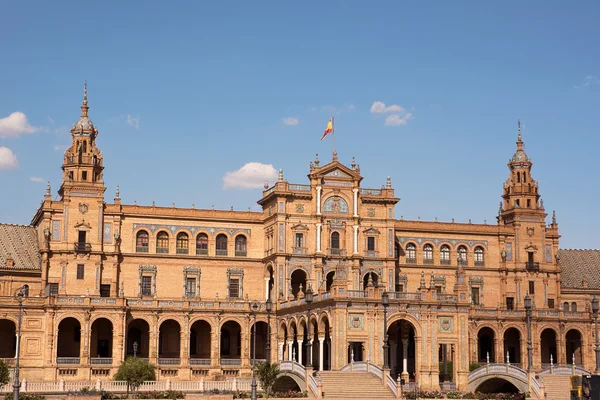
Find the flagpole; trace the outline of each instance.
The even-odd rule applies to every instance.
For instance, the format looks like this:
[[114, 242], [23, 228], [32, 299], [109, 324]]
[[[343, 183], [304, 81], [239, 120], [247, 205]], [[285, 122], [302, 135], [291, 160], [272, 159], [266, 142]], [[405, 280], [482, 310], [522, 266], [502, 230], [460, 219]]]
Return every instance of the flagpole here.
[[335, 157], [335, 136], [334, 121], [334, 117], [333, 114], [331, 118], [332, 124], [332, 157], [336, 158]]

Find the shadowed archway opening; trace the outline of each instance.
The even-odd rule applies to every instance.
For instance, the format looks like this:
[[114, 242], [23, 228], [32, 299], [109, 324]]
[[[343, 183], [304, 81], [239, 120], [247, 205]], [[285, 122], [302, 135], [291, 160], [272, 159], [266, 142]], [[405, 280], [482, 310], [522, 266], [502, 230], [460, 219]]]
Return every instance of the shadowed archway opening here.
[[102, 358], [113, 358], [113, 327], [112, 322], [105, 318], [99, 318], [94, 321], [91, 327], [90, 350], [91, 360], [92, 364], [97, 363], [103, 363]]
[[480, 329], [478, 333], [478, 362], [481, 364], [486, 363], [489, 355], [489, 361], [493, 363], [496, 362], [495, 357], [494, 345], [494, 341], [495, 335], [493, 330], [489, 327], [485, 327]]
[[174, 320], [166, 320], [160, 325], [159, 332], [159, 364], [161, 359], [180, 359], [180, 342], [181, 332], [179, 323]]
[[406, 382], [414, 381], [416, 366], [416, 353], [415, 328], [408, 320], [399, 320], [392, 323], [388, 329], [388, 335], [390, 358], [389, 356], [391, 372], [395, 379], [399, 377]]
[[326, 276], [326, 291], [329, 292], [334, 281], [335, 271], [330, 271]]
[[278, 378], [272, 388], [272, 392], [302, 392], [297, 382], [292, 378], [288, 376], [283, 375]]
[[577, 329], [572, 329], [567, 332], [566, 337], [566, 357], [567, 363], [573, 363], [573, 358], [575, 364], [581, 366], [583, 365], [582, 358], [582, 341], [581, 334]]
[[68, 362], [64, 359], [80, 358], [81, 334], [81, 325], [77, 319], [70, 317], [61, 321], [58, 327], [57, 359], [57, 364], [70, 363], [75, 360]]
[[16, 354], [16, 326], [14, 322], [10, 320], [4, 319], [0, 319], [0, 358], [14, 358]]
[[[307, 275], [305, 271], [300, 269], [296, 269], [291, 275], [291, 283], [292, 295], [296, 298], [299, 296], [303, 296], [306, 290], [306, 285]], [[302, 294], [299, 293], [302, 292]]]
[[511, 364], [516, 364], [517, 366], [521, 366], [521, 335], [518, 329], [514, 328], [510, 328], [505, 331], [504, 336], [504, 352], [503, 357], [498, 358], [497, 362], [507, 362], [506, 356], [508, 354]]
[[190, 364], [195, 365], [204, 363], [199, 359], [207, 360], [210, 366], [211, 352], [211, 326], [207, 321], [199, 320], [194, 322], [190, 328]]
[[136, 356], [142, 358], [149, 358], [149, 325], [144, 319], [134, 319], [129, 323], [127, 333], [127, 345], [126, 352], [127, 356], [134, 356], [134, 343], [137, 343], [137, 349]]
[[519, 393], [519, 389], [513, 384], [501, 378], [492, 378], [482, 383], [477, 387], [476, 392], [487, 393]]
[[267, 328], [267, 323], [263, 321], [256, 321], [256, 350], [254, 348], [254, 323], [251, 327], [250, 344], [250, 357], [252, 360], [255, 350], [256, 352], [256, 360], [266, 360], [266, 350]]
[[241, 327], [236, 321], [227, 321], [221, 326], [220, 345], [220, 357], [223, 359], [241, 359]]
[[556, 332], [552, 329], [548, 328], [543, 330], [540, 339], [541, 360], [542, 364], [550, 364], [552, 359], [552, 363], [558, 364], [557, 354], [556, 349], [557, 349], [556, 340]]
[[366, 290], [369, 285], [370, 284], [376, 287], [378, 284], [379, 277], [378, 276], [375, 272], [369, 272], [368, 274], [367, 272], [363, 278], [363, 290]]

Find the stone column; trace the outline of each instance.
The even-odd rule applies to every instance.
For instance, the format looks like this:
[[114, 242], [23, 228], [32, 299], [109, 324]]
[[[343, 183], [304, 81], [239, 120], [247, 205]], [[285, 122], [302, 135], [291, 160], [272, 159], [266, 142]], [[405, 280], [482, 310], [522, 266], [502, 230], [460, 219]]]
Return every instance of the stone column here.
[[220, 365], [220, 336], [219, 321], [217, 320], [215, 324], [216, 329], [211, 329], [211, 366], [214, 368], [218, 368]]
[[316, 226], [316, 249], [317, 247], [316, 251], [317, 253], [321, 253], [321, 229], [322, 225], [321, 223], [317, 223]]
[[279, 350], [278, 357], [278, 361], [284, 361], [284, 342], [279, 342], [278, 345]]
[[324, 360], [324, 347], [323, 349], [324, 343], [324, 337], [320, 337], [318, 338], [319, 344], [319, 370], [322, 371], [324, 370], [323, 364]]
[[408, 349], [408, 339], [402, 339], [403, 353], [403, 364], [402, 377], [407, 383], [409, 379], [408, 368], [408, 361], [407, 357]]
[[321, 186], [317, 186], [316, 188], [317, 194], [316, 214], [319, 215], [321, 215], [321, 191], [322, 187]]
[[297, 340], [298, 350], [298, 363], [301, 364], [302, 364], [303, 345], [303, 343], [301, 340]]
[[353, 191], [353, 217], [358, 217], [358, 193], [359, 189], [358, 188], [354, 188]]
[[358, 254], [358, 231], [359, 227], [358, 225], [354, 225], [353, 228], [354, 232], [353, 233], [353, 254]]
[[291, 340], [287, 342], [288, 347], [288, 360], [290, 361], [294, 361], [292, 357], [292, 348], [293, 340]]

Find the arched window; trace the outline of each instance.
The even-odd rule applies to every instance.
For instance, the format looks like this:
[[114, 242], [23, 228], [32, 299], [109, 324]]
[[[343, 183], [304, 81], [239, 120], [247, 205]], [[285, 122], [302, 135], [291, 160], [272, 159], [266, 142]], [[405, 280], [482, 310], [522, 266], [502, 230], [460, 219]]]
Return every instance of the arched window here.
[[577, 312], [577, 304], [576, 302], [572, 302], [571, 305], [571, 312]]
[[156, 252], [159, 253], [168, 253], [169, 251], [169, 237], [167, 232], [163, 231], [162, 231], [157, 234], [156, 245]]
[[569, 312], [570, 308], [569, 309], [569, 304], [568, 302], [564, 302], [563, 307], [563, 311], [565, 312]]
[[450, 247], [447, 245], [442, 245], [440, 251], [440, 264], [443, 265], [449, 265], [450, 263]]
[[460, 263], [461, 265], [466, 266], [467, 264], [467, 250], [465, 246], [459, 246], [458, 249], [458, 255], [457, 259]]
[[245, 236], [243, 235], [238, 235], [235, 239], [235, 256], [245, 257], [247, 254], [247, 241]]
[[484, 266], [484, 252], [483, 248], [478, 246], [478, 247], [475, 248], [474, 253], [474, 262], [475, 266]]
[[189, 238], [187, 234], [183, 232], [182, 232], [177, 235], [176, 242], [176, 253], [179, 254], [188, 254], [189, 252]]
[[216, 255], [219, 256], [227, 256], [227, 236], [223, 234], [219, 234], [216, 239]]
[[425, 244], [423, 248], [423, 263], [426, 264], [433, 264], [433, 246], [430, 244]]
[[140, 230], [136, 235], [136, 252], [142, 252], [147, 253], [149, 250], [149, 235], [147, 231], [143, 230]]
[[340, 236], [339, 232], [333, 232], [331, 235], [330, 245], [331, 247], [331, 254], [335, 255], [339, 255], [341, 254], [340, 245]]
[[410, 243], [406, 245], [406, 263], [416, 263], [416, 247], [414, 244]]
[[208, 238], [207, 234], [203, 233], [201, 233], [197, 235], [196, 242], [196, 254], [199, 255], [208, 255]]

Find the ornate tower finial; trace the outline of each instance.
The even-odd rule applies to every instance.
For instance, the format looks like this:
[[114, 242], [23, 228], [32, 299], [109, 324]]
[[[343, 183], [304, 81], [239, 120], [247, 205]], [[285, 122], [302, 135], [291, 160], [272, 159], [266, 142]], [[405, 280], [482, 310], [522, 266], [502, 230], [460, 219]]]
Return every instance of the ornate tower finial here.
[[319, 160], [318, 153], [316, 153], [315, 163], [314, 161], [314, 163], [316, 167], [319, 167], [320, 162]]
[[278, 178], [278, 182], [282, 182], [284, 181], [283, 174], [283, 170], [281, 169], [279, 169]]
[[51, 196], [51, 188], [50, 181], [47, 181], [47, 183], [45, 195], [47, 196]]
[[518, 142], [521, 142], [522, 141], [521, 130], [521, 123], [519, 118], [518, 123]]
[[391, 181], [391, 177], [389, 176], [387, 176], [386, 187], [386, 189], [390, 189], [392, 188]]
[[553, 211], [552, 220], [552, 224], [555, 225], [557, 224], [556, 218], [556, 214], [554, 209]]
[[87, 82], [85, 79], [84, 84], [84, 94], [83, 105], [87, 105]]
[[267, 181], [266, 180], [263, 186], [265, 191], [266, 190], [269, 188], [269, 185]]
[[353, 155], [352, 160], [351, 166], [352, 170], [355, 170], [356, 168], [355, 158]]
[[116, 188], [115, 199], [120, 199], [120, 192], [119, 185], [117, 185]]

